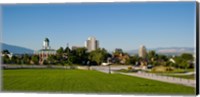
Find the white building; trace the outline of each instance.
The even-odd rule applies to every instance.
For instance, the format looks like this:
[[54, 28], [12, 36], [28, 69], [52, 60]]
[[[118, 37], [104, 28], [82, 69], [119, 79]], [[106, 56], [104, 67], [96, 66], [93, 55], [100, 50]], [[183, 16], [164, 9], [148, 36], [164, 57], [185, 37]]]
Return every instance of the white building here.
[[143, 45], [141, 45], [139, 49], [139, 57], [146, 58], [147, 54], [147, 51], [145, 46]]
[[90, 52], [97, 49], [98, 47], [99, 49], [99, 43], [96, 39], [95, 37], [89, 37], [88, 40], [85, 41], [85, 46], [88, 50], [88, 52]]
[[48, 38], [44, 38], [46, 39], [43, 41], [43, 49], [50, 49], [49, 43], [49, 39]]
[[13, 55], [13, 53], [7, 54], [2, 54], [1, 52], [1, 56], [4, 57], [6, 55], [11, 59]]
[[49, 42], [50, 42], [48, 38], [45, 38], [44, 42], [43, 40], [43, 49], [41, 49], [37, 51], [36, 50], [34, 54], [39, 55], [39, 63], [42, 64], [43, 64], [44, 60], [47, 60], [48, 56], [51, 55], [55, 55], [56, 54], [56, 50], [50, 48], [50, 46]]

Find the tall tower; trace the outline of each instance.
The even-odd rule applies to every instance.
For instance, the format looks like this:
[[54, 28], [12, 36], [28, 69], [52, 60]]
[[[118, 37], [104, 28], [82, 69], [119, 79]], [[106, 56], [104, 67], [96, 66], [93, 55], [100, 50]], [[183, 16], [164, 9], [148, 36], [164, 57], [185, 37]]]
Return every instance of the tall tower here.
[[147, 54], [147, 53], [146, 49], [144, 45], [141, 45], [139, 49], [139, 57], [146, 58]]
[[49, 42], [50, 42], [48, 38], [44, 38], [46, 39], [43, 41], [43, 49], [50, 49]]
[[90, 52], [97, 49], [98, 47], [99, 49], [99, 43], [96, 39], [95, 37], [89, 37], [87, 41], [86, 39], [85, 46], [88, 50], [88, 52]]

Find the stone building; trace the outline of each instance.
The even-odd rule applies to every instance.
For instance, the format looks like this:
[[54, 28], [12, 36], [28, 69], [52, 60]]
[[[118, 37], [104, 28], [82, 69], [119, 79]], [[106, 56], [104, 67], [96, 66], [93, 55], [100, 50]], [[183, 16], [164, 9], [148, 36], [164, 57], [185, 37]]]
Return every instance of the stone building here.
[[43, 45], [42, 49], [39, 50], [34, 52], [35, 55], [39, 55], [39, 64], [43, 64], [46, 59], [47, 61], [48, 56], [53, 55], [57, 54], [56, 53], [56, 50], [52, 49], [51, 50], [50, 43], [50, 42], [48, 38], [45, 38], [44, 42], [43, 40]]

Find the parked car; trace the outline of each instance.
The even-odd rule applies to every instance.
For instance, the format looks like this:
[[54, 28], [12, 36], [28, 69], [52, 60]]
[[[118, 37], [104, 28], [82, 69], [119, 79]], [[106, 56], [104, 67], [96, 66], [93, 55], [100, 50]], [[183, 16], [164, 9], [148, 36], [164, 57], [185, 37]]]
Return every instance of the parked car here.
[[111, 65], [111, 63], [109, 63], [103, 62], [103, 63], [100, 64], [104, 66]]
[[152, 69], [153, 67], [150, 63], [148, 66], [147, 64], [147, 69]]

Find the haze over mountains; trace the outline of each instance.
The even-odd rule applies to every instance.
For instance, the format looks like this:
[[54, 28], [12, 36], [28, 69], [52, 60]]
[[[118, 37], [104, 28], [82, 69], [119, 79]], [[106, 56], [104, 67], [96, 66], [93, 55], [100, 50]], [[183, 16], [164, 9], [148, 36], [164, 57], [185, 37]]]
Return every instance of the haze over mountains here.
[[[193, 47], [160, 47], [158, 48], [150, 48], [148, 49], [147, 47], [147, 51], [153, 50], [157, 52], [156, 53], [160, 54], [169, 55], [179, 55], [183, 53], [189, 53], [194, 54], [196, 51], [197, 50]], [[128, 53], [132, 55], [133, 54], [138, 54], [138, 49], [134, 50], [125, 51]]]
[[3, 51], [4, 50], [6, 49], [9, 50], [10, 53], [17, 54], [22, 54], [26, 53], [29, 54], [33, 54], [34, 52], [34, 50], [28, 48], [17, 46], [4, 43], [0, 43]]
[[[151, 50], [155, 50], [156, 52], [156, 53], [168, 55], [179, 55], [183, 53], [190, 53], [194, 54], [196, 49], [193, 47], [162, 47], [158, 48], [150, 48], [148, 49], [147, 47], [147, 51]], [[26, 53], [29, 54], [33, 54], [34, 52], [34, 50], [28, 48], [17, 46], [4, 43], [1, 43], [2, 49], [4, 50], [6, 49], [10, 51], [11, 53], [16, 54], [22, 54]], [[138, 49], [134, 49], [136, 50], [123, 51], [129, 53], [130, 55], [137, 54], [138, 54]]]

